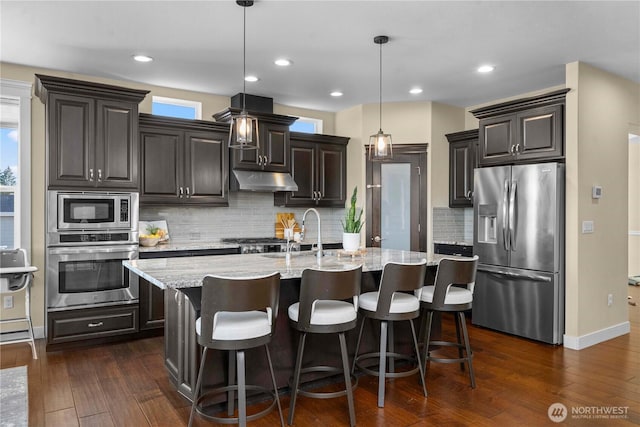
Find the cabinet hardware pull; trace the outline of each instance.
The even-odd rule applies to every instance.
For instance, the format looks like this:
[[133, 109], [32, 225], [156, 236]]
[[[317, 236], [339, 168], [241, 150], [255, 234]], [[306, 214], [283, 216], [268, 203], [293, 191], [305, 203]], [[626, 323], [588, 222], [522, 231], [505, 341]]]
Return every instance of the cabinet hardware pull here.
[[519, 153], [520, 151], [520, 144], [518, 144], [520, 143], [516, 144], [515, 149], [516, 153]]
[[267, 165], [268, 163], [268, 158], [265, 154], [265, 156], [263, 156], [264, 160], [263, 165]]
[[183, 196], [183, 191], [184, 193], [183, 187], [179, 187], [179, 198], [182, 198]]
[[473, 192], [470, 190], [468, 190], [466, 194], [466, 198], [470, 200], [472, 198]]
[[257, 158], [257, 162], [260, 167], [262, 164], [262, 156], [258, 155]]
[[186, 197], [189, 198], [191, 197], [190, 192], [190, 188], [188, 187], [186, 187]]
[[98, 169], [98, 182], [102, 182], [102, 173], [101, 169]]
[[98, 327], [103, 326], [103, 322], [101, 321], [99, 322], [93, 323], [89, 323], [87, 326], [90, 328]]
[[509, 150], [512, 155], [516, 154], [515, 153], [515, 145], [513, 145], [509, 148], [511, 149]]
[[366, 187], [367, 189], [376, 188], [381, 188], [381, 184], [367, 184]]
[[89, 171], [89, 179], [90, 181], [94, 181], [94, 172], [92, 168], [90, 168]]

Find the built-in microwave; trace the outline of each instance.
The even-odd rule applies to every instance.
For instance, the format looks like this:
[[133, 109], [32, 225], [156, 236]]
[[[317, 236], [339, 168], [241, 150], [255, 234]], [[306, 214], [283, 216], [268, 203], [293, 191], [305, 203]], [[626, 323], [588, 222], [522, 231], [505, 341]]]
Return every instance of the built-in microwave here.
[[48, 231], [51, 233], [78, 230], [109, 231], [125, 230], [136, 231], [138, 224], [138, 193], [98, 192], [76, 192], [48, 191]]

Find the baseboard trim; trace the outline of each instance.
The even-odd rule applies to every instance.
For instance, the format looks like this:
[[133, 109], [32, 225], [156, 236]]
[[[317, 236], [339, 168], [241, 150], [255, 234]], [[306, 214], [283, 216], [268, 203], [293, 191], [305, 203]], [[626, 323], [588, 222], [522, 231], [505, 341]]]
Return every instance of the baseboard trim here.
[[570, 336], [565, 334], [563, 342], [565, 348], [576, 350], [581, 350], [608, 340], [630, 333], [630, 322], [626, 321], [619, 324], [615, 325], [596, 331], [580, 336]]
[[37, 339], [41, 339], [45, 338], [45, 330], [44, 326], [37, 326], [33, 327], [34, 338]]

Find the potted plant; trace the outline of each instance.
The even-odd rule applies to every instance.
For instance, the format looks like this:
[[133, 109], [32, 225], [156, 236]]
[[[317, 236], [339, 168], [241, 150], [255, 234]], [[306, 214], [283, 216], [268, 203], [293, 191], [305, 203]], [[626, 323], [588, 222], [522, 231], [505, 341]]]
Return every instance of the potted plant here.
[[360, 232], [364, 222], [362, 219], [363, 210], [361, 208], [357, 214], [356, 204], [357, 200], [357, 185], [353, 191], [350, 202], [350, 206], [347, 211], [345, 219], [342, 223], [343, 229], [343, 249], [347, 251], [355, 251], [359, 249], [360, 245]]

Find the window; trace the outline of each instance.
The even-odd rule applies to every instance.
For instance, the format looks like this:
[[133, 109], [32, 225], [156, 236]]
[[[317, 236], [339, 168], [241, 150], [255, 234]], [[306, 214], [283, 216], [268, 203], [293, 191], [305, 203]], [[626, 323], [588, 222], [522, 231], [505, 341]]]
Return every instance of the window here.
[[323, 120], [319, 119], [316, 119], [304, 117], [299, 117], [290, 127], [290, 131], [309, 133], [322, 133]]
[[30, 150], [31, 110], [31, 83], [0, 79], [0, 248], [24, 248], [30, 256], [31, 222], [30, 198], [31, 192]]
[[189, 119], [196, 119], [200, 120], [202, 117], [202, 108], [200, 102], [178, 99], [156, 96], [152, 96], [152, 114], [157, 115]]

